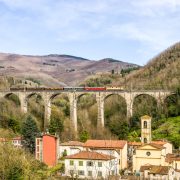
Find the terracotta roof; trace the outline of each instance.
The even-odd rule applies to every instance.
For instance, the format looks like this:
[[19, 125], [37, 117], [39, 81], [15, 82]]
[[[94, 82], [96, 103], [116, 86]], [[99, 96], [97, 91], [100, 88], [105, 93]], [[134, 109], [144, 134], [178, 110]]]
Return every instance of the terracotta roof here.
[[169, 171], [169, 166], [151, 166], [151, 168], [149, 174], [154, 174], [167, 175]]
[[0, 138], [0, 142], [7, 142], [7, 139], [5, 138]]
[[67, 142], [61, 143], [60, 146], [83, 146], [84, 144], [84, 143], [77, 141], [69, 141]]
[[116, 158], [113, 156], [107, 155], [100, 153], [88, 151], [82, 151], [76, 154], [70, 155], [65, 157], [65, 159], [83, 159], [98, 160], [107, 160], [105, 161], [109, 160], [114, 159]]
[[140, 172], [144, 172], [144, 170], [149, 170], [150, 169], [152, 165], [150, 164], [146, 164], [140, 167]]
[[143, 144], [140, 142], [128, 142], [128, 145], [137, 146], [141, 146]]
[[143, 115], [145, 116], [141, 116], [141, 119], [151, 119], [151, 117], [147, 115]]
[[22, 137], [18, 136], [20, 137], [15, 137], [11, 139], [13, 140], [22, 140]]
[[151, 141], [152, 145], [153, 144], [163, 145], [169, 142], [165, 141], [159, 140], [157, 141]]
[[[166, 144], [167, 143], [169, 142], [162, 140], [158, 140], [156, 141], [150, 141], [152, 142], [149, 144], [153, 145], [151, 144], [155, 145], [159, 145], [162, 146]], [[128, 142], [128, 145], [137, 146], [146, 145], [140, 142], [134, 142], [136, 141], [132, 142]]]
[[128, 141], [122, 140], [88, 140], [84, 143], [84, 147], [96, 148], [100, 148], [105, 149], [103, 148], [108, 149], [120, 149], [124, 148], [124, 147], [127, 142]]
[[167, 154], [165, 160], [166, 162], [171, 163], [174, 161], [180, 161], [180, 155], [174, 154]]
[[168, 166], [161, 166], [146, 164], [148, 165], [141, 166], [140, 168], [140, 172], [144, 172], [145, 170], [149, 170], [149, 174], [154, 174], [167, 175], [170, 167]]

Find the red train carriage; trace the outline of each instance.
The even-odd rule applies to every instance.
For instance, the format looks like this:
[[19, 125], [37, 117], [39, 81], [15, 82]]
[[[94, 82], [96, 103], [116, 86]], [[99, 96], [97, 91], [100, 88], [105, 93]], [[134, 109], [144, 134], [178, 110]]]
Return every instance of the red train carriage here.
[[83, 88], [87, 91], [105, 91], [106, 89], [106, 87], [85, 87]]

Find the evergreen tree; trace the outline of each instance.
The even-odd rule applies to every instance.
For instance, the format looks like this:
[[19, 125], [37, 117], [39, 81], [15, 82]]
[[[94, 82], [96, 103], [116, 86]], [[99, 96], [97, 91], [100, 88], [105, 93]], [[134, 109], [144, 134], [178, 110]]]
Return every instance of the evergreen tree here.
[[62, 121], [58, 118], [52, 118], [50, 122], [49, 128], [49, 132], [52, 134], [58, 133], [60, 135], [63, 130], [64, 130], [64, 126]]
[[23, 143], [26, 148], [32, 153], [34, 153], [35, 149], [35, 139], [36, 137], [39, 133], [39, 131], [35, 121], [32, 117], [32, 116], [29, 115], [26, 119], [22, 126], [22, 133], [24, 141]]

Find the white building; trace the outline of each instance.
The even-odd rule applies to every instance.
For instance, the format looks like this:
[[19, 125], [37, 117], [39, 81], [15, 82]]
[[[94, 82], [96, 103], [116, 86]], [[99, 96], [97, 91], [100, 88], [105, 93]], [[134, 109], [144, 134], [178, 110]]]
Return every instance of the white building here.
[[178, 180], [180, 180], [180, 155], [174, 154], [167, 154], [166, 158], [166, 162], [169, 166], [173, 167], [175, 171], [175, 175]]
[[83, 150], [83, 147], [84, 143], [77, 141], [67, 141], [69, 142], [60, 143], [59, 148], [59, 157], [62, 157], [64, 155], [72, 155], [78, 153]]
[[140, 179], [145, 180], [143, 179], [162, 180], [174, 180], [176, 176], [175, 173], [174, 169], [172, 167], [166, 166], [158, 166], [152, 165], [146, 164], [148, 165], [141, 166], [140, 171]]
[[13, 146], [18, 147], [22, 147], [22, 138], [20, 137], [16, 137], [12, 138], [0, 138], [0, 142], [3, 143], [12, 143]]
[[12, 138], [12, 144], [16, 147], [22, 147], [22, 138], [20, 137], [14, 137], [16, 138]]
[[117, 161], [118, 159], [118, 164], [119, 170], [127, 168], [127, 141], [123, 140], [87, 140], [84, 144], [84, 150], [88, 150], [94, 152], [96, 152], [112, 156], [116, 157]]
[[66, 176], [82, 178], [94, 179], [103, 178], [107, 178], [111, 175], [119, 175], [119, 171], [117, 159], [113, 156], [108, 155], [95, 152], [86, 151], [82, 151], [78, 153], [73, 155], [67, 156], [65, 158], [65, 174]]
[[151, 141], [151, 144], [159, 145], [164, 147], [165, 149], [165, 154], [171, 154], [173, 150], [173, 147], [171, 143], [167, 141], [162, 140], [158, 140], [156, 141]]

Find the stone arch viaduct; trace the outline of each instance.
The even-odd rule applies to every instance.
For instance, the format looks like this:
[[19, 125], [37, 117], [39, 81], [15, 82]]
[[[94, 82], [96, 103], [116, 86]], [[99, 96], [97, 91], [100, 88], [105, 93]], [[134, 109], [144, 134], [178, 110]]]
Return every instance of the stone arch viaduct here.
[[172, 91], [164, 90], [158, 90], [130, 91], [121, 91], [123, 90], [115, 91], [87, 91], [83, 90], [79, 91], [69, 90], [41, 90], [35, 89], [37, 90], [30, 90], [0, 91], [0, 98], [5, 97], [11, 94], [14, 94], [19, 97], [21, 110], [25, 113], [27, 112], [28, 100], [28, 98], [35, 94], [39, 94], [42, 98], [44, 103], [45, 110], [44, 125], [44, 129], [48, 127], [49, 122], [51, 114], [51, 100], [56, 96], [60, 94], [64, 94], [68, 97], [70, 105], [70, 120], [72, 121], [75, 131], [77, 131], [77, 101], [79, 97], [85, 94], [93, 94], [95, 95], [98, 109], [98, 119], [97, 121], [99, 126], [104, 126], [104, 102], [105, 100], [108, 96], [116, 94], [124, 98], [125, 102], [126, 102], [127, 112], [127, 116], [129, 119], [132, 115], [133, 111], [133, 104], [134, 100], [137, 96], [145, 94], [148, 95], [152, 96], [156, 101], [158, 106], [160, 106], [169, 95], [174, 94]]

